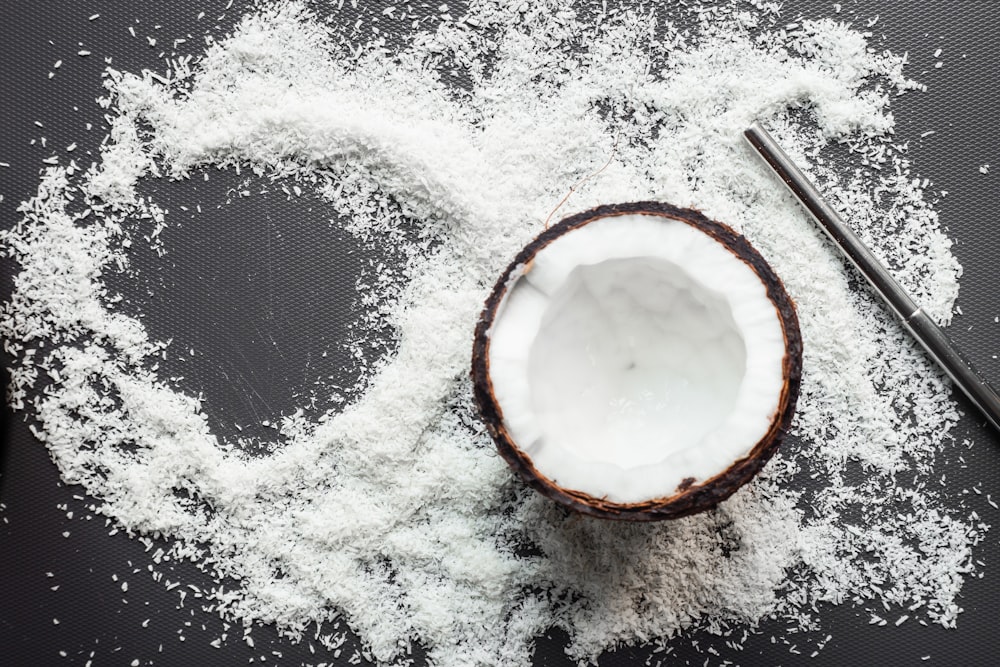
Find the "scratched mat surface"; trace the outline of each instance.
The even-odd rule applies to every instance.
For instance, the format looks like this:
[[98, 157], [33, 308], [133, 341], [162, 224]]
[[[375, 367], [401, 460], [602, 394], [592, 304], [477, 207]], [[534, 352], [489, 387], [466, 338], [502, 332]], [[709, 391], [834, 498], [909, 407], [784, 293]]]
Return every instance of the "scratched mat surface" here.
[[[169, 361], [163, 371], [184, 389], [204, 394], [207, 414], [222, 437], [253, 443], [266, 440], [265, 415], [285, 413], [303, 402], [318, 413], [328, 408], [326, 386], [352, 386], [360, 367], [337, 343], [349, 336], [359, 313], [353, 310], [356, 276], [377, 257], [332, 223], [323, 201], [309, 196], [289, 198], [279, 187], [226, 171], [209, 180], [148, 184], [171, 217], [164, 240], [172, 249], [165, 259], [136, 252], [136, 273], [115, 286], [139, 303], [148, 298], [156, 307], [143, 309], [144, 322], [154, 339], [181, 332], [198, 358]], [[355, 649], [350, 638], [341, 651], [312, 653], [306, 643], [291, 643], [266, 627], [254, 631], [255, 646], [239, 641], [211, 644], [225, 630], [222, 619], [203, 612], [193, 595], [179, 606], [177, 594], [148, 576], [132, 575], [125, 591], [120, 576], [147, 568], [146, 546], [122, 533], [109, 536], [103, 516], [83, 522], [89, 502], [78, 488], [60, 483], [57, 469], [20, 414], [5, 408], [0, 486], [0, 654], [8, 665], [119, 665], [350, 664]], [[936, 205], [964, 269], [957, 315], [948, 331], [985, 376], [1000, 384], [1000, 232], [1000, 122], [995, 64], [1000, 53], [1000, 3], [966, 0], [944, 3], [905, 3], [843, 0], [841, 18], [869, 28], [872, 46], [910, 54], [907, 75], [928, 85], [928, 92], [905, 95], [893, 103], [897, 135], [910, 138], [909, 151], [917, 172], [933, 181], [933, 190], [948, 192]], [[6, 8], [0, 27], [3, 43], [0, 156], [0, 223], [5, 229], [16, 223], [18, 203], [34, 195], [46, 150], [39, 138], [59, 147], [75, 143], [78, 163], [89, 164], [103, 136], [101, 110], [95, 103], [108, 55], [116, 68], [129, 71], [161, 68], [158, 52], [142, 36], [155, 34], [162, 45], [189, 34], [224, 34], [241, 15], [239, 2], [227, 12], [225, 0], [187, 0], [150, 6], [85, 0], [18, 4]], [[679, 638], [665, 664], [822, 665], [867, 664], [894, 665], [932, 664], [990, 665], [1000, 649], [994, 620], [1000, 616], [1000, 548], [992, 531], [977, 552], [983, 575], [965, 581], [957, 630], [918, 626], [875, 627], [864, 612], [847, 605], [821, 609], [822, 629], [833, 637], [816, 656], [791, 651], [782, 625], [766, 622], [740, 653], [705, 653], [709, 635]], [[960, 463], [953, 462], [940, 472], [958, 489], [978, 484], [1000, 496], [1000, 441], [960, 398], [964, 417], [955, 434], [977, 442]], [[538, 639], [535, 664], [571, 664], [563, 652], [566, 637], [556, 630]], [[665, 658], [642, 646], [604, 654], [601, 665], [638, 665]], [[783, 18], [834, 16], [834, 3], [789, 1], [783, 9]], [[188, 562], [160, 566], [170, 580], [207, 587], [210, 578]], [[0, 259], [0, 296], [9, 299], [15, 267]], [[185, 225], [184, 206], [204, 211], [198, 225]], [[969, 498], [968, 506], [990, 516], [985, 498]], [[387, 339], [371, 341], [376, 351], [392, 346]], [[196, 39], [179, 50], [198, 54]]]

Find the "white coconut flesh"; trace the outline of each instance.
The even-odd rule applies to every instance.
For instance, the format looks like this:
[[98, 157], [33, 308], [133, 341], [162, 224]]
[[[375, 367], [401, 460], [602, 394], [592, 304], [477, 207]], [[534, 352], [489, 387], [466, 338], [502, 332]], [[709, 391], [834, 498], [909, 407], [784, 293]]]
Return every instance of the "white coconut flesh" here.
[[514, 272], [492, 323], [488, 351], [490, 380], [503, 423], [516, 446], [529, 456], [537, 471], [560, 486], [619, 503], [634, 503], [675, 495], [680, 484], [693, 478], [695, 485], [718, 475], [747, 454], [769, 431], [782, 394], [785, 341], [778, 312], [756, 272], [722, 243], [685, 222], [648, 213], [601, 218], [563, 234], [540, 250], [529, 264]]

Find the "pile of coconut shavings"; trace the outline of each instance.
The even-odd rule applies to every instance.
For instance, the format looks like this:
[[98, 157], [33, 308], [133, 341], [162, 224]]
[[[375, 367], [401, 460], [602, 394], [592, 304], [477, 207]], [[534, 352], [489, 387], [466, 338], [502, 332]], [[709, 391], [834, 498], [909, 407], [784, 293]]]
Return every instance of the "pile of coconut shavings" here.
[[[2, 242], [23, 268], [0, 325], [17, 359], [12, 401], [49, 382], [33, 402], [39, 430], [66, 480], [83, 484], [124, 527], [176, 539], [175, 552], [240, 581], [240, 588], [211, 592], [219, 609], [233, 617], [271, 622], [295, 638], [326, 620], [345, 617], [378, 663], [404, 660], [410, 640], [424, 644], [434, 664], [528, 664], [532, 639], [555, 624], [569, 632], [572, 656], [584, 661], [617, 644], [671, 637], [690, 627], [750, 627], [766, 616], [783, 616], [814, 628], [808, 611], [819, 601], [887, 604], [924, 621], [954, 624], [956, 597], [980, 533], [926, 487], [928, 470], [958, 416], [939, 377], [871, 298], [853, 291], [846, 268], [741, 142], [740, 132], [762, 116], [794, 156], [826, 179], [828, 191], [942, 319], [950, 312], [960, 270], [891, 137], [888, 97], [911, 87], [896, 57], [870, 52], [863, 35], [827, 20], [778, 29], [771, 5], [708, 5], [682, 17], [696, 29], [682, 32], [661, 16], [623, 11], [598, 16], [544, 1], [513, 9], [503, 3], [477, 2], [464, 21], [448, 23], [392, 52], [376, 46], [349, 55], [330, 28], [295, 3], [247, 17], [233, 36], [211, 48], [192, 75], [169, 82], [112, 71], [107, 105], [119, 115], [100, 164], [81, 184], [86, 212], [75, 215], [66, 172], [51, 169], [20, 223]], [[513, 481], [474, 418], [466, 375], [472, 328], [489, 285], [515, 251], [541, 229], [552, 208], [573, 187], [560, 216], [600, 203], [653, 198], [696, 207], [742, 231], [772, 263], [799, 307], [806, 352], [795, 439], [752, 484], [712, 512], [653, 527], [594, 522], [570, 516]], [[202, 165], [245, 167], [272, 178], [295, 178], [347, 213], [388, 197], [351, 226], [360, 238], [390, 237], [400, 244], [408, 280], [373, 322], [392, 321], [398, 350], [374, 370], [358, 400], [313, 424], [287, 419], [284, 444], [270, 456], [250, 461], [225, 452], [193, 399], [177, 392], [141, 365], [159, 346], [146, 340], [142, 325], [103, 306], [100, 274], [122, 261], [127, 216], [156, 215], [155, 205], [135, 195], [136, 180], [163, 172], [179, 177]], [[863, 162], [891, 167], [888, 179], [873, 171], [839, 183], [822, 158], [830, 139], [847, 142]], [[470, 90], [450, 91], [427, 65], [469, 72]], [[415, 241], [399, 230], [404, 218], [422, 221]], [[844, 471], [854, 465], [865, 471], [860, 482]], [[888, 228], [880, 211], [887, 203], [894, 213]], [[819, 129], [798, 122], [801, 108]]]

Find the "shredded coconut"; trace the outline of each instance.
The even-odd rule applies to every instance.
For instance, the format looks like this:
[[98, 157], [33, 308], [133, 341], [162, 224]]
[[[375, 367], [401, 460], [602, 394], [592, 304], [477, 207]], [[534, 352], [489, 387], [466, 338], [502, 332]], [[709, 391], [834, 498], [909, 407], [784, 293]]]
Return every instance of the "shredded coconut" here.
[[[365, 656], [385, 665], [405, 661], [415, 641], [437, 665], [529, 664], [534, 638], [555, 626], [567, 631], [570, 657], [586, 662], [618, 644], [661, 642], [693, 628], [753, 628], [764, 617], [784, 617], [801, 631], [818, 629], [817, 603], [853, 604], [906, 618], [954, 626], [963, 579], [974, 572], [973, 549], [988, 527], [947, 506], [931, 470], [959, 416], [942, 377], [852, 274], [741, 141], [741, 130], [760, 117], [917, 299], [944, 324], [950, 320], [961, 270], [894, 133], [889, 98], [920, 86], [903, 75], [904, 57], [873, 50], [859, 31], [830, 19], [783, 24], [775, 3], [713, 3], [649, 11], [567, 7], [553, 0], [515, 4], [477, 0], [457, 19], [443, 6], [433, 22], [366, 43], [294, 2], [252, 13], [197, 61], [174, 59], [164, 73], [108, 71], [105, 107], [112, 123], [98, 162], [84, 173], [52, 159], [20, 222], [0, 240], [20, 267], [12, 299], [0, 313], [5, 350], [15, 357], [8, 402], [33, 414], [32, 430], [46, 444], [65, 481], [82, 485], [119, 529], [172, 541], [149, 558], [189, 558], [227, 582], [199, 593], [227, 618], [272, 623], [294, 639], [309, 634], [339, 656], [344, 634], [319, 632], [325, 622], [343, 618], [362, 639]], [[755, 481], [712, 512], [658, 525], [623, 525], [573, 517], [513, 479], [473, 414], [467, 372], [473, 327], [489, 286], [517, 250], [535, 235], [571, 186], [560, 215], [607, 203], [654, 198], [699, 209], [744, 233], [777, 270], [798, 306], [805, 349], [802, 391], [793, 437]], [[348, 231], [372, 243], [389, 241], [398, 248], [399, 269], [359, 282], [359, 299], [374, 313], [352, 342], [360, 354], [366, 333], [389, 324], [397, 347], [367, 370], [362, 390], [320, 419], [275, 415], [276, 440], [266, 455], [246, 456], [213, 433], [199, 397], [185, 394], [152, 363], [170, 342], [151, 340], [140, 319], [118, 311], [103, 278], [128, 267], [128, 247], [140, 240], [162, 250], [155, 231], [168, 223], [161, 208], [136, 187], [145, 179], [200, 177], [208, 167], [251, 171], [299, 195], [310, 190], [353, 220]], [[416, 235], [402, 232], [403, 219], [420, 221]]]

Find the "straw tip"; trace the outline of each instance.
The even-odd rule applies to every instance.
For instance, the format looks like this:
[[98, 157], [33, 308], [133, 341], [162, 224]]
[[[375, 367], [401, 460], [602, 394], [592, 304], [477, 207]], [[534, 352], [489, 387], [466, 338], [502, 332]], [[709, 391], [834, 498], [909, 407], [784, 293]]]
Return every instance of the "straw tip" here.
[[749, 138], [755, 135], [766, 134], [766, 131], [763, 126], [759, 119], [754, 119], [743, 133], [747, 137]]

